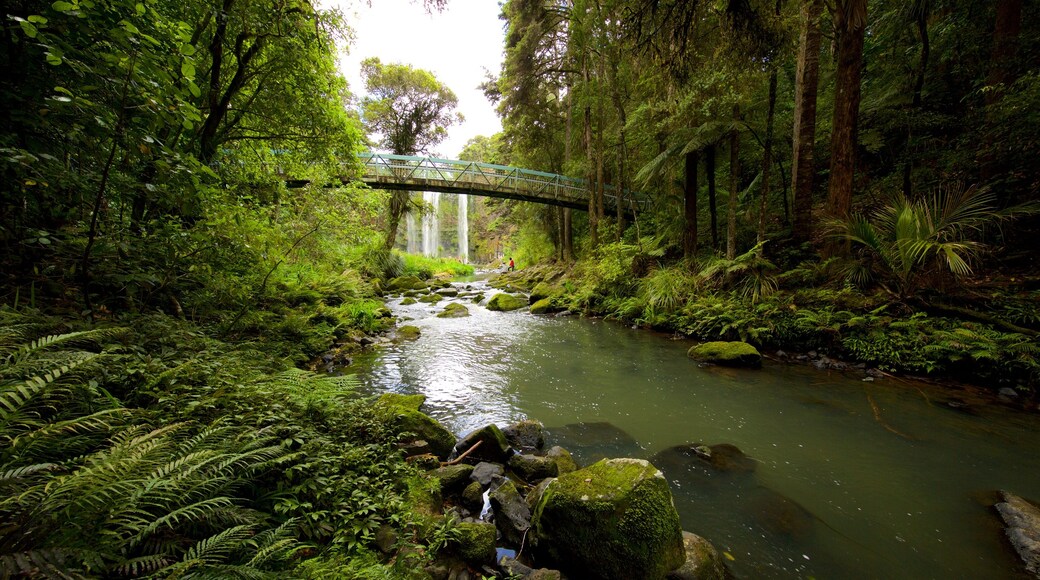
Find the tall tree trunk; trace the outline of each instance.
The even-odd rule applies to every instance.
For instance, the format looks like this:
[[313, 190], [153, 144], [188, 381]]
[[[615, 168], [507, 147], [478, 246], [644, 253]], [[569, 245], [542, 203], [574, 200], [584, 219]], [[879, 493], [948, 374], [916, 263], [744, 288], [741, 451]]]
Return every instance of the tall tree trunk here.
[[605, 185], [604, 172], [605, 150], [603, 142], [604, 127], [606, 123], [604, 112], [602, 82], [604, 75], [604, 59], [601, 51], [597, 64], [597, 84], [596, 115], [597, 119], [596, 138], [597, 174], [597, 219], [602, 220], [605, 216], [605, 204], [604, 195]]
[[[909, 117], [917, 116], [923, 101], [923, 89], [930, 56], [930, 40], [928, 32], [929, 0], [920, 0], [915, 7], [914, 20], [921, 42], [921, 53], [915, 73], [912, 91], [911, 111]], [[907, 198], [911, 198], [913, 193], [912, 183], [913, 157], [912, 143], [913, 135], [913, 123], [908, 120], [907, 129], [905, 158], [903, 169], [903, 193]]]
[[1002, 98], [1005, 87], [1015, 80], [1014, 72], [1022, 21], [1023, 0], [996, 0], [996, 17], [993, 36], [993, 41], [987, 83], [990, 87], [999, 87], [986, 93], [986, 105], [993, 105]]
[[387, 226], [386, 237], [384, 241], [384, 249], [388, 251], [392, 249], [395, 244], [400, 221], [404, 214], [407, 208], [410, 196], [410, 192], [406, 191], [392, 191], [389, 203], [389, 217]]
[[794, 241], [805, 242], [812, 238], [812, 198], [815, 172], [814, 153], [821, 36], [819, 20], [823, 9], [822, 0], [803, 0], [801, 10], [802, 27], [797, 65], [795, 95], [792, 164], [792, 187], [794, 211], [792, 232]]
[[716, 251], [719, 247], [719, 242], [717, 218], [716, 181], [716, 148], [714, 143], [705, 149], [705, 163], [710, 219], [710, 227], [712, 242], [712, 249]]
[[684, 231], [683, 242], [684, 256], [687, 260], [692, 262], [696, 256], [698, 231], [697, 224], [697, 196], [698, 182], [697, 176], [698, 154], [695, 150], [686, 154], [684, 160]]
[[572, 208], [563, 208], [564, 231], [566, 236], [564, 240], [564, 261], [570, 261], [574, 260], [573, 242], [572, 213]]
[[770, 74], [767, 110], [767, 120], [763, 154], [762, 183], [757, 236], [757, 242], [765, 241], [765, 232], [767, 201], [771, 183], [770, 182], [773, 162], [772, 153], [774, 128], [775, 108], [777, 94], [778, 74], [775, 67]]
[[625, 228], [625, 216], [624, 212], [625, 198], [628, 187], [626, 169], [627, 146], [626, 143], [626, 132], [625, 128], [626, 118], [624, 108], [619, 99], [615, 103], [619, 117], [620, 130], [619, 131], [619, 140], [618, 177], [615, 189], [615, 199], [617, 207], [617, 241], [620, 241], [622, 235]]
[[[730, 175], [729, 192], [727, 208], [727, 239], [726, 256], [730, 261], [736, 257], [736, 231], [737, 199], [740, 177], [739, 155], [740, 139], [739, 132], [735, 127], [730, 135]], [[739, 118], [739, 106], [734, 106], [734, 122]]]
[[[568, 80], [565, 99], [566, 107], [565, 141], [564, 146], [564, 167], [568, 166], [572, 156], [573, 100], [572, 89], [570, 81]], [[561, 259], [565, 261], [571, 261], [573, 257], [572, 246], [571, 213], [571, 208], [561, 208], [561, 230], [560, 234], [561, 246], [560, 250]]]
[[[867, 0], [844, 0], [837, 3], [835, 18], [835, 28], [837, 39], [837, 58], [835, 106], [832, 127], [830, 177], [827, 204], [827, 216], [840, 220], [847, 217], [850, 212], [855, 169], [859, 104], [861, 96], [861, 77], [863, 50], [867, 13]], [[838, 248], [830, 248], [829, 254], [837, 253]]]
[[[588, 214], [591, 246], [594, 248], [598, 246], [598, 213], [596, 201], [596, 172], [595, 157], [593, 149], [593, 144], [590, 97], [586, 94], [584, 98], [583, 121], [584, 125], [583, 144], [586, 153], [587, 169], [587, 180], [589, 188]], [[583, 60], [583, 78], [586, 91], [590, 89], [590, 75], [586, 56]]]

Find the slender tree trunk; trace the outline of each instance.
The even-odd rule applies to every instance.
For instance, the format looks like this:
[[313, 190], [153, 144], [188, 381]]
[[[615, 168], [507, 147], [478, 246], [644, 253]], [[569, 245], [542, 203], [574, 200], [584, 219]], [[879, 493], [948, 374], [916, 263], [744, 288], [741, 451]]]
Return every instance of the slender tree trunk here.
[[[920, 2], [914, 17], [915, 22], [921, 42], [921, 53], [916, 71], [912, 90], [911, 117], [917, 115], [921, 108], [923, 100], [923, 89], [930, 56], [930, 40], [928, 32], [928, 20], [929, 14], [927, 1]], [[905, 158], [903, 169], [903, 193], [907, 198], [911, 198], [913, 193], [912, 183], [913, 161], [912, 141], [913, 137], [913, 123], [908, 120], [907, 129]]]
[[[565, 142], [564, 145], [564, 167], [567, 167], [571, 159], [572, 151], [573, 107], [572, 109], [573, 102], [572, 87], [568, 80], [565, 99], [566, 107]], [[571, 216], [571, 208], [561, 208], [561, 258], [565, 261], [569, 261], [573, 260], [572, 241]]]
[[[586, 153], [587, 169], [587, 179], [589, 186], [589, 199], [588, 212], [591, 246], [594, 248], [598, 246], [598, 213], [596, 201], [596, 172], [595, 157], [593, 149], [593, 144], [590, 97], [586, 94], [584, 98], [583, 121], [584, 125], [583, 144]], [[583, 79], [586, 90], [590, 89], [590, 76], [588, 68], [587, 56], [583, 60]]]
[[705, 165], [708, 194], [710, 225], [713, 252], [719, 248], [719, 242], [717, 218], [716, 177], [716, 148], [714, 143], [705, 149]]
[[698, 152], [692, 151], [686, 154], [684, 160], [684, 234], [683, 241], [684, 257], [689, 261], [694, 261], [697, 250], [697, 239], [698, 235], [697, 220], [698, 209], [697, 204], [697, 176]]
[[604, 194], [605, 186], [604, 171], [605, 151], [603, 141], [603, 136], [605, 121], [602, 90], [603, 68], [603, 58], [601, 53], [598, 63], [597, 90], [597, 107], [596, 115], [597, 119], [596, 136], [596, 154], [597, 164], [596, 168], [597, 176], [597, 221], [603, 220], [605, 216], [605, 203]]
[[1017, 54], [1022, 21], [1023, 0], [996, 0], [996, 17], [993, 36], [993, 43], [987, 80], [988, 86], [997, 88], [986, 93], [986, 105], [993, 105], [1002, 98], [1006, 86], [1015, 80], [1015, 59]]
[[775, 67], [770, 75], [767, 111], [767, 121], [763, 155], [762, 182], [757, 239], [759, 243], [765, 240], [765, 232], [767, 201], [771, 183], [770, 182], [773, 161], [772, 156], [775, 111], [778, 77]]
[[392, 191], [389, 205], [389, 216], [386, 235], [384, 242], [384, 249], [388, 251], [392, 249], [395, 244], [400, 221], [406, 211], [411, 192], [405, 191]]
[[795, 95], [792, 164], [792, 187], [794, 211], [792, 232], [795, 242], [808, 242], [812, 234], [812, 200], [815, 172], [814, 155], [821, 34], [819, 21], [823, 8], [822, 0], [803, 0], [801, 11], [802, 27], [797, 65]]
[[[730, 261], [736, 257], [736, 231], [737, 199], [740, 177], [739, 153], [740, 139], [739, 131], [734, 128], [730, 135], [730, 179], [727, 209], [727, 239], [726, 256]], [[734, 120], [739, 119], [739, 106], [734, 106]]]
[[[867, 10], [867, 0], [849, 0], [837, 3], [835, 18], [835, 29], [837, 37], [837, 58], [835, 106], [832, 126], [830, 178], [828, 191], [827, 214], [831, 218], [842, 219], [848, 216], [850, 209], [854, 182], [859, 104], [861, 96], [861, 73]], [[836, 247], [827, 252], [832, 255], [840, 249]]]

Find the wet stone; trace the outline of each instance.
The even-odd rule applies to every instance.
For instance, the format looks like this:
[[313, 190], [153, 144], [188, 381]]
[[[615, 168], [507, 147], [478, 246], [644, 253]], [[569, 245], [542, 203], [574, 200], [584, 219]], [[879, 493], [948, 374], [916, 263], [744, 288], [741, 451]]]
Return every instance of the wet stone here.
[[481, 486], [486, 487], [491, 484], [495, 476], [500, 476], [504, 474], [504, 469], [502, 465], [495, 463], [484, 462], [477, 464], [469, 475], [470, 479], [480, 484]]

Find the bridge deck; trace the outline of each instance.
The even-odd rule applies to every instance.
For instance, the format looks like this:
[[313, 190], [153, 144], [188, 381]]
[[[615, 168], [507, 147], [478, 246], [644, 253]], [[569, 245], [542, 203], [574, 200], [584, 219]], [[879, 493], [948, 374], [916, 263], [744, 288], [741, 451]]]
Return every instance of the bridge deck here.
[[[559, 175], [500, 165], [422, 157], [366, 153], [358, 155], [365, 167], [360, 180], [374, 188], [397, 190], [432, 191], [506, 198], [588, 210], [588, 191], [586, 181]], [[649, 202], [645, 196], [627, 190], [620, 198], [623, 212], [629, 215], [636, 209], [645, 210]], [[614, 186], [605, 186], [604, 202], [606, 213], [616, 213], [619, 197]]]

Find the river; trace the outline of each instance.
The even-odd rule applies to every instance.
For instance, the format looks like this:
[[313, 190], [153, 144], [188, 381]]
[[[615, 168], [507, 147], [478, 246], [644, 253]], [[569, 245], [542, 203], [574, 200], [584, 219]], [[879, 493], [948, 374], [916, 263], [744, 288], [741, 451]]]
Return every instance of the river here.
[[[504, 426], [528, 417], [545, 423], [550, 440], [571, 450], [579, 461], [589, 462], [605, 455], [650, 458], [674, 445], [733, 443], [756, 462], [754, 472], [722, 473], [658, 456], [670, 483], [684, 528], [712, 540], [739, 578], [1015, 578], [1019, 566], [991, 506], [993, 490], [1006, 489], [1028, 498], [1040, 498], [1040, 440], [1036, 416], [997, 405], [950, 406], [948, 390], [891, 378], [874, 382], [800, 366], [767, 362], [761, 371], [698, 366], [684, 354], [692, 343], [602, 320], [532, 315], [525, 311], [493, 312], [460, 297], [472, 316], [452, 320], [433, 317], [447, 302], [401, 306], [398, 298], [388, 303], [403, 323], [419, 326], [423, 335], [416, 341], [387, 346], [357, 360], [352, 368], [369, 392], [425, 393], [425, 410], [459, 435], [492, 422]], [[457, 288], [486, 289], [480, 281], [456, 284]]]

